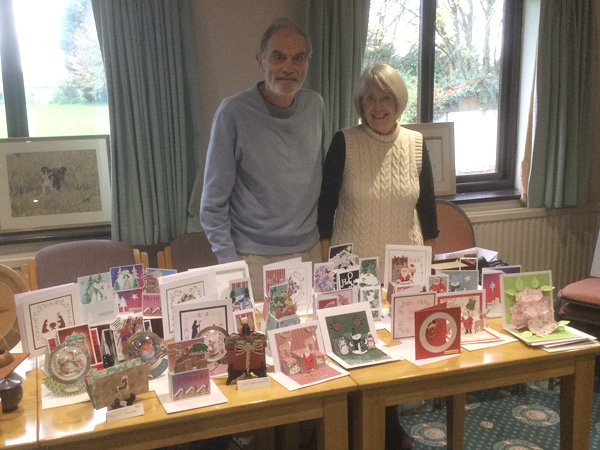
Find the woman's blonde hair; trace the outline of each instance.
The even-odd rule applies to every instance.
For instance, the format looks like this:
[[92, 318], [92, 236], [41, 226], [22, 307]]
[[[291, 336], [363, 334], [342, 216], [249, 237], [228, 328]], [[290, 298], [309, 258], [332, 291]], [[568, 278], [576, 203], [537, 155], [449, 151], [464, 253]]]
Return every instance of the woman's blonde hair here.
[[362, 100], [371, 86], [375, 85], [383, 91], [387, 91], [391, 93], [395, 99], [396, 103], [396, 119], [399, 118], [405, 109], [408, 101], [408, 94], [406, 86], [402, 78], [394, 68], [386, 64], [379, 64], [365, 69], [361, 75], [356, 85], [353, 98], [355, 107], [363, 122], [365, 121], [364, 112], [362, 106]]

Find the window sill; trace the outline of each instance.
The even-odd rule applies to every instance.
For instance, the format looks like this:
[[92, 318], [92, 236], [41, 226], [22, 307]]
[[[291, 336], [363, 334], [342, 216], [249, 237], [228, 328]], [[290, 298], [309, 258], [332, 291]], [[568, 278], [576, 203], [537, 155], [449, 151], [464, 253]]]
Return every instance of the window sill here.
[[512, 200], [517, 200], [521, 198], [521, 194], [520, 190], [512, 189], [508, 189], [504, 190], [498, 190], [474, 192], [469, 192], [446, 196], [440, 196], [439, 198], [450, 201], [457, 204], [463, 204], [478, 203], [499, 201]]

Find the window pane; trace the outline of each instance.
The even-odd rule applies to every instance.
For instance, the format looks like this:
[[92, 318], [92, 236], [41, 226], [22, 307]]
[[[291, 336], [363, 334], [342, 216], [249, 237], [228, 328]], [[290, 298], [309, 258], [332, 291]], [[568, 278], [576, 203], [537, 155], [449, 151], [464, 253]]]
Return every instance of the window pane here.
[[453, 0], [438, 0], [437, 6], [435, 65], [434, 122], [454, 122], [455, 146], [455, 162], [457, 175], [491, 173], [497, 171], [496, 162], [499, 82], [503, 1], [491, 0], [483, 0], [479, 2], [457, 2]]
[[14, 7], [24, 78], [30, 136], [53, 136], [103, 134], [109, 134], [108, 110], [104, 72], [90, 0], [19, 0], [14, 2]]
[[372, 0], [370, 5], [369, 26], [365, 56], [363, 66], [365, 68], [377, 63], [385, 63], [390, 65], [398, 71], [404, 80], [409, 94], [409, 101], [400, 121], [406, 123], [417, 122], [418, 65], [419, 46], [420, 10], [420, 0]]

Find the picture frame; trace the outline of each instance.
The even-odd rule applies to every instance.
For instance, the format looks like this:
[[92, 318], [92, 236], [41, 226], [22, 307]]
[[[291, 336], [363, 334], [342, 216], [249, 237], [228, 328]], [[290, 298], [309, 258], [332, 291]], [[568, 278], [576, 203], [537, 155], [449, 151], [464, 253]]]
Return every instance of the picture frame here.
[[402, 127], [420, 132], [422, 135], [428, 151], [431, 163], [434, 181], [434, 190], [436, 196], [456, 194], [456, 183], [454, 125], [454, 122], [438, 122], [436, 123], [422, 123], [402, 124]]
[[0, 231], [16, 231], [70, 227], [81, 227], [111, 223], [111, 200], [109, 154], [109, 136], [105, 135], [91, 136], [0, 139]]

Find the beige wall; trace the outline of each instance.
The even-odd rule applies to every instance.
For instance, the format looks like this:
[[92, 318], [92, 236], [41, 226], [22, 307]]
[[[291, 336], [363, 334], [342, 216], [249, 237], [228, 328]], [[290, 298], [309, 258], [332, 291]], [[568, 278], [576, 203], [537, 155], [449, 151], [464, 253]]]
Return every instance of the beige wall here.
[[203, 0], [194, 3], [194, 18], [198, 45], [198, 55], [202, 121], [202, 135], [205, 149], [208, 143], [212, 118], [222, 99], [250, 87], [261, 79], [255, 57], [263, 31], [271, 21], [280, 17], [286, 17], [303, 27], [305, 22], [304, 9], [307, 3], [302, 0], [254, 0], [250, 1], [230, 0]]
[[[600, 203], [600, 127], [596, 127], [597, 132], [594, 137], [594, 142], [593, 149], [590, 188], [590, 203]], [[596, 2], [597, 13], [596, 17], [597, 25], [597, 46], [597, 60], [596, 71], [597, 73], [596, 80], [600, 80], [600, 0]], [[594, 123], [600, 123], [600, 84], [596, 83], [596, 90], [597, 88], [595, 106]]]

